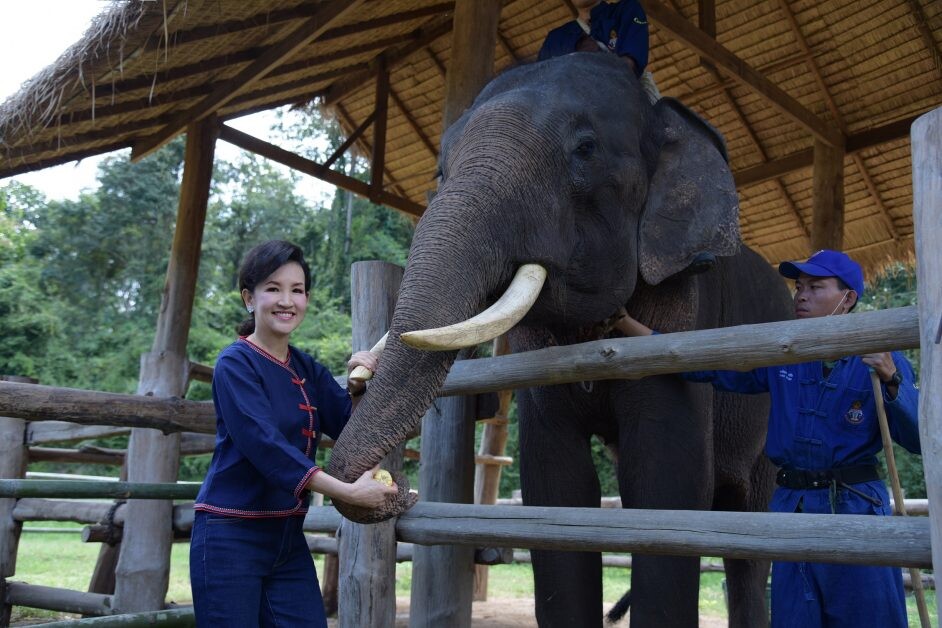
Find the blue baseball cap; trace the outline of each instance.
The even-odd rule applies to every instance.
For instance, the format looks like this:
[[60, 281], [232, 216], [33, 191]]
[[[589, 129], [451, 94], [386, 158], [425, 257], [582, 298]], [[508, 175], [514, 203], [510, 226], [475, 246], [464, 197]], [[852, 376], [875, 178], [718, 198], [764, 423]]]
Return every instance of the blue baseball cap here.
[[788, 279], [797, 279], [801, 273], [816, 277], [838, 277], [852, 289], [856, 291], [859, 299], [864, 295], [864, 284], [863, 273], [860, 265], [843, 252], [824, 249], [815, 253], [805, 262], [784, 262], [779, 265], [779, 273]]

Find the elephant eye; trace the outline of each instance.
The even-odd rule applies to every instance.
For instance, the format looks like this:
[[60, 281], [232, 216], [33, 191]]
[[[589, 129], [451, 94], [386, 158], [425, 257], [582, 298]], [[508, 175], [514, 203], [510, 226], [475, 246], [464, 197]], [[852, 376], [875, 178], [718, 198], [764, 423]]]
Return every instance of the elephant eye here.
[[579, 143], [575, 151], [576, 155], [584, 159], [590, 158], [594, 153], [596, 149], [596, 144], [594, 140], [590, 139], [582, 139]]

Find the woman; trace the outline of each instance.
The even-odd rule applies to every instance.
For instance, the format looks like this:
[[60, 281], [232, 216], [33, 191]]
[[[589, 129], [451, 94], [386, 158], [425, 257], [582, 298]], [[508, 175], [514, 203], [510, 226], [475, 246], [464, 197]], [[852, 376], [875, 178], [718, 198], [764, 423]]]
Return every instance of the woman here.
[[[321, 432], [336, 439], [349, 418], [355, 398], [365, 391], [364, 382], [348, 381], [348, 392], [339, 387], [327, 369], [303, 352], [289, 345], [289, 336], [304, 321], [311, 275], [300, 248], [286, 241], [269, 241], [250, 250], [239, 271], [240, 293], [250, 317], [239, 327], [240, 338], [221, 352], [214, 368], [213, 396], [217, 419], [216, 449], [196, 502], [191, 544], [190, 568], [196, 618], [198, 626], [326, 626], [326, 617], [313, 562], [301, 529], [311, 490], [353, 504], [376, 508], [398, 488], [372, 480], [372, 469], [351, 484], [333, 478], [313, 463]], [[361, 365], [375, 371], [378, 358], [367, 351], [352, 355], [347, 369]]]

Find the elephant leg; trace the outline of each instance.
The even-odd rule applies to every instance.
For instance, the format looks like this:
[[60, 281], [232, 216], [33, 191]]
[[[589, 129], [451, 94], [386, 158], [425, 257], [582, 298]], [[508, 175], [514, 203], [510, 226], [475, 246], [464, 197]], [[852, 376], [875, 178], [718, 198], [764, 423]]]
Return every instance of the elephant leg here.
[[[763, 453], [769, 404], [767, 398], [716, 392], [714, 403], [715, 420], [714, 425], [716, 487], [713, 506], [715, 510], [757, 512], [765, 512], [773, 490], [775, 468]], [[770, 565], [769, 561], [751, 561], [726, 559], [725, 563], [729, 613], [729, 627], [734, 628], [766, 628], [770, 622], [766, 591]]]
[[[534, 506], [600, 507], [600, 486], [591, 456], [590, 435], [584, 430], [565, 387], [544, 387], [520, 392], [517, 397], [519, 417], [521, 486], [524, 504]], [[600, 627], [602, 623], [601, 556], [598, 552], [569, 552], [534, 550], [531, 555], [535, 586], [536, 619], [541, 628]]]
[[771, 563], [767, 561], [724, 559], [729, 607], [729, 628], [766, 628], [769, 624], [769, 610], [767, 604], [766, 587]]
[[[624, 506], [631, 508], [701, 510], [710, 508], [713, 490], [712, 437], [712, 391], [709, 387], [686, 384], [677, 377], [649, 377], [637, 382], [626, 382], [616, 390], [612, 398], [619, 421], [619, 486]], [[632, 628], [666, 627], [681, 628], [698, 626], [699, 557], [646, 556], [633, 554], [632, 562], [630, 619]]]

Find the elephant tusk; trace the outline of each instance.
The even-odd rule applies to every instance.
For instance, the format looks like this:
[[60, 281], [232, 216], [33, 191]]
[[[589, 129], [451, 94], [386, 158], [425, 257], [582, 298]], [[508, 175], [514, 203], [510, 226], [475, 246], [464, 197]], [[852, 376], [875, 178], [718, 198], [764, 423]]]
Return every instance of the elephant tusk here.
[[[356, 366], [348, 377], [348, 379], [360, 381], [366, 381], [372, 378], [374, 372], [363, 366]], [[385, 347], [388, 334], [388, 332], [381, 337], [381, 339], [369, 350], [373, 353], [382, 353]]]
[[505, 292], [491, 307], [470, 319], [445, 327], [401, 333], [401, 337], [404, 343], [415, 348], [435, 351], [452, 350], [473, 346], [493, 339], [509, 330], [527, 314], [539, 295], [547, 275], [546, 269], [537, 264], [525, 264], [519, 268], [513, 280]]

